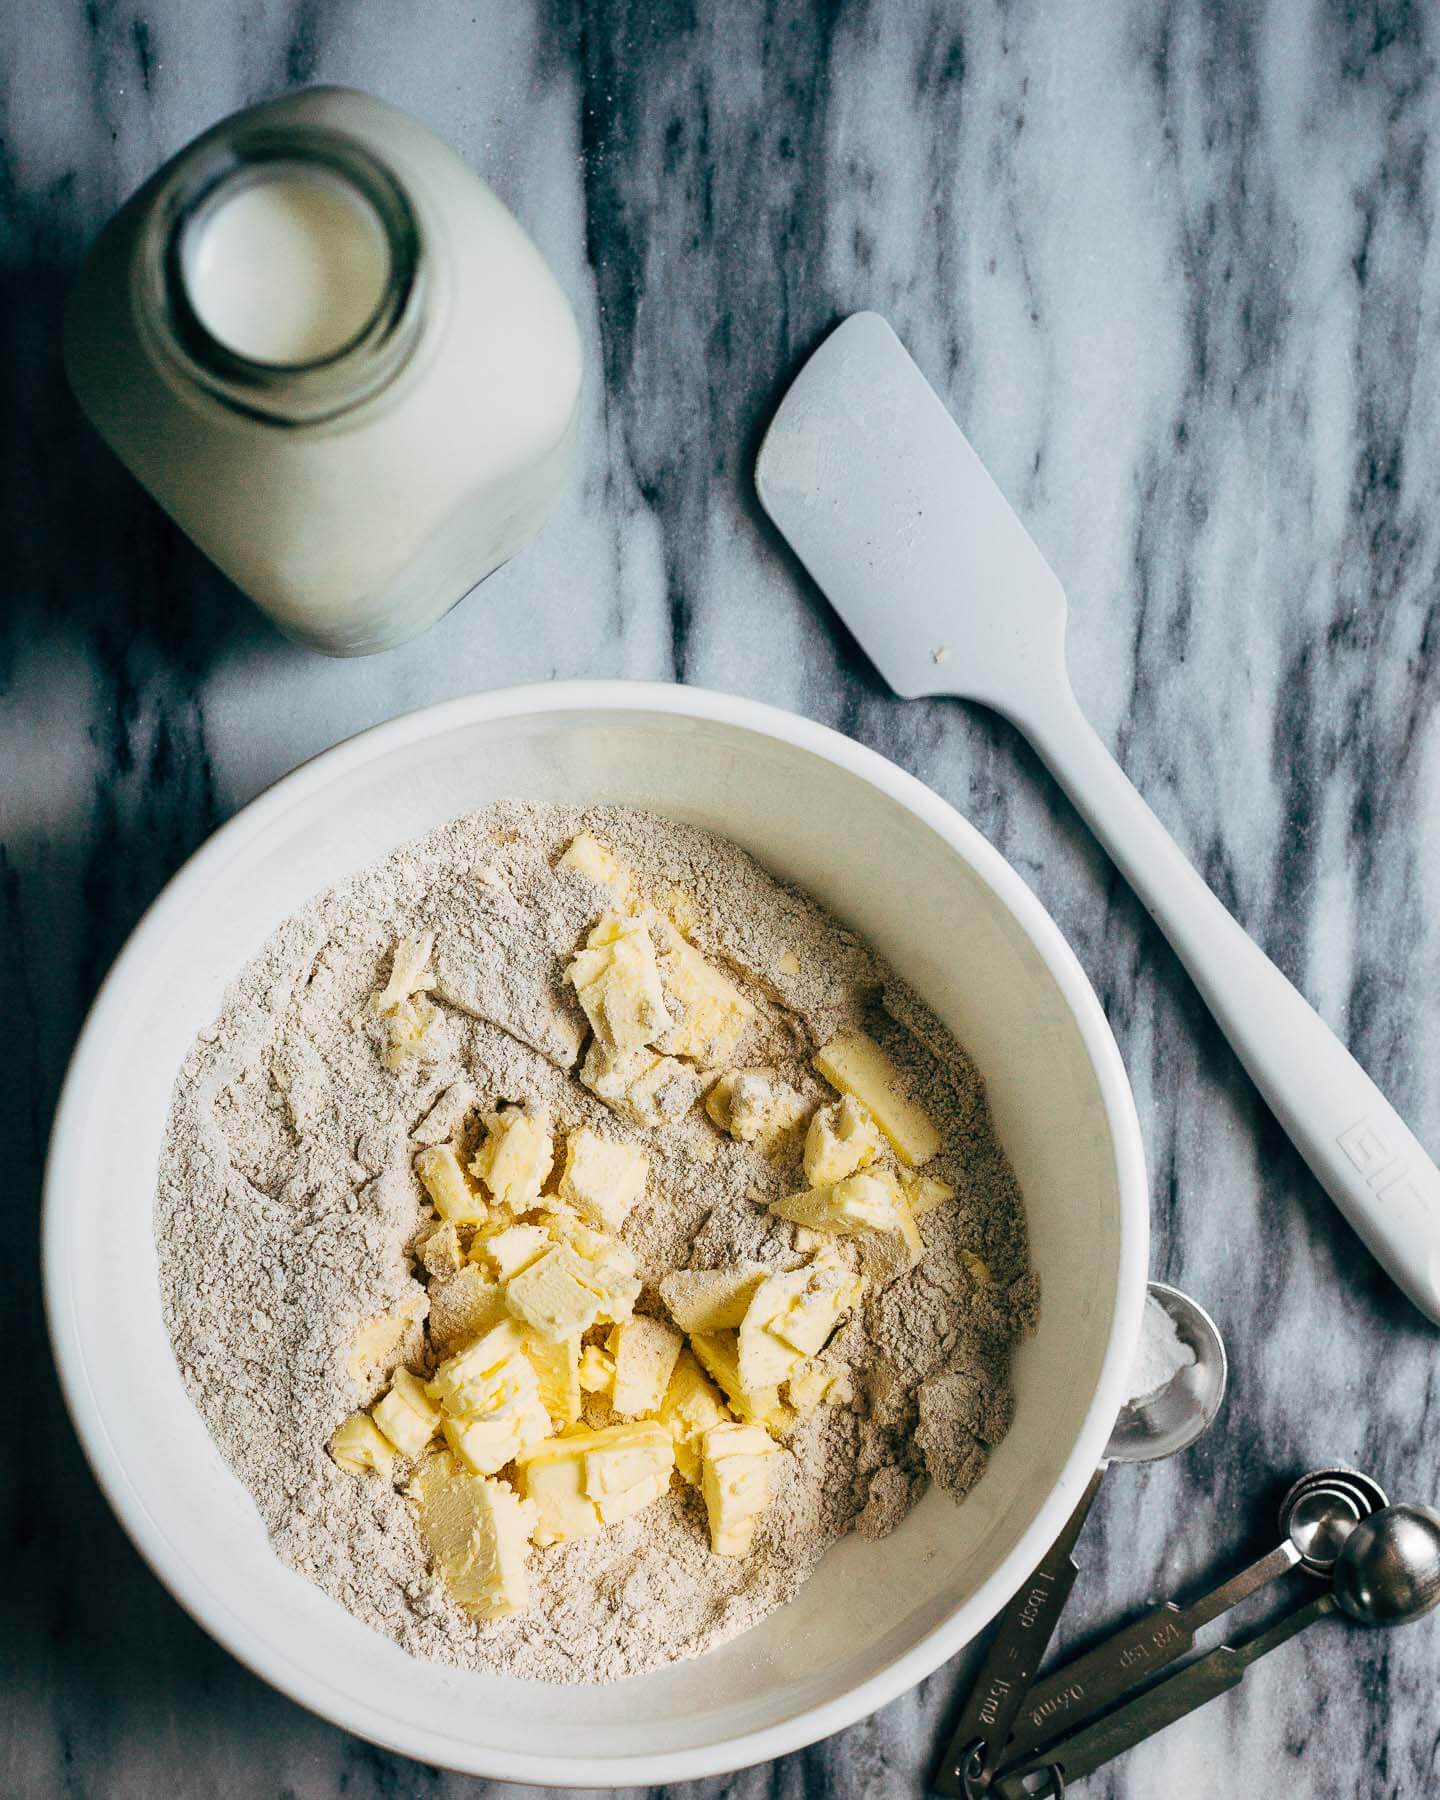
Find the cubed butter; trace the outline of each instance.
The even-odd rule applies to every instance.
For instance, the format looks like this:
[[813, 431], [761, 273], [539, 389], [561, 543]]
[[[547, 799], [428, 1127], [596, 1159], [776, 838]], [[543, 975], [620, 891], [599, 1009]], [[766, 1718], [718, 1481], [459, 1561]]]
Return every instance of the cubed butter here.
[[767, 1070], [748, 1070], [723, 1074], [706, 1096], [705, 1109], [714, 1123], [738, 1141], [768, 1146], [798, 1121], [804, 1109], [804, 1103], [798, 1093]]
[[907, 1265], [914, 1268], [924, 1254], [924, 1241], [898, 1180], [886, 1171], [859, 1172], [825, 1188], [811, 1190], [773, 1202], [769, 1211], [810, 1230], [849, 1236], [891, 1236], [900, 1240]]
[[529, 1602], [525, 1568], [534, 1511], [506, 1482], [435, 1468], [415, 1483], [419, 1528], [437, 1574], [455, 1602], [484, 1620], [501, 1619], [524, 1609]]
[[664, 1491], [656, 1476], [667, 1476], [674, 1457], [669, 1432], [656, 1422], [645, 1421], [593, 1430], [579, 1430], [541, 1444], [523, 1454], [518, 1461], [519, 1478], [526, 1495], [536, 1508], [534, 1542], [544, 1545], [596, 1534], [606, 1524], [638, 1508]]
[[822, 1403], [845, 1404], [853, 1397], [853, 1389], [847, 1375], [830, 1367], [819, 1359], [809, 1359], [796, 1366], [788, 1378], [787, 1395], [791, 1406], [802, 1414], [812, 1411]]
[[393, 1014], [411, 997], [430, 988], [435, 980], [429, 966], [434, 944], [434, 932], [427, 932], [417, 938], [403, 937], [397, 942], [393, 953], [390, 974], [384, 987], [371, 997], [374, 1009], [383, 1015]]
[[527, 1448], [549, 1438], [553, 1425], [534, 1388], [511, 1388], [491, 1413], [476, 1416], [441, 1414], [441, 1429], [446, 1442], [465, 1469], [477, 1475], [493, 1475], [513, 1461]]
[[620, 1240], [606, 1233], [597, 1231], [572, 1216], [559, 1222], [567, 1245], [577, 1260], [574, 1266], [576, 1277], [596, 1298], [599, 1308], [596, 1319], [617, 1322], [630, 1317], [641, 1290], [633, 1255]]
[[704, 1436], [701, 1486], [710, 1526], [712, 1551], [717, 1555], [742, 1556], [751, 1550], [758, 1519], [770, 1501], [770, 1462], [778, 1451], [764, 1431], [753, 1425], [722, 1424], [712, 1427]]
[[665, 1053], [686, 1058], [706, 1068], [722, 1067], [732, 1061], [755, 1011], [752, 1005], [731, 981], [705, 959], [668, 919], [656, 920], [655, 931], [664, 996], [675, 1023], [653, 1041]]
[[784, 1382], [802, 1358], [818, 1353], [859, 1297], [862, 1285], [857, 1277], [840, 1261], [822, 1256], [801, 1269], [770, 1275], [757, 1291], [739, 1329], [737, 1363], [739, 1379], [746, 1390], [754, 1391]]
[[408, 1458], [415, 1458], [432, 1439], [440, 1424], [440, 1408], [428, 1395], [424, 1383], [407, 1368], [396, 1369], [389, 1392], [371, 1409], [372, 1416], [384, 1434], [401, 1454]]
[[703, 1077], [692, 1067], [671, 1056], [663, 1056], [644, 1048], [622, 1056], [612, 1056], [596, 1037], [591, 1043], [580, 1072], [580, 1082], [621, 1116], [642, 1127], [657, 1128], [676, 1122], [691, 1108], [700, 1093]]
[[655, 1421], [641, 1421], [629, 1426], [615, 1427], [594, 1434], [597, 1439], [616, 1434], [609, 1442], [591, 1444], [584, 1456], [584, 1481], [586, 1497], [592, 1501], [603, 1523], [613, 1523], [636, 1512], [665, 1492], [674, 1463], [673, 1443], [667, 1428]]
[[338, 1466], [350, 1473], [374, 1471], [383, 1475], [388, 1474], [395, 1460], [395, 1450], [368, 1413], [356, 1412], [341, 1423], [331, 1437], [329, 1451]]
[[446, 1048], [443, 1020], [438, 1008], [422, 994], [418, 993], [384, 1013], [386, 1045], [381, 1061], [390, 1071], [399, 1071], [415, 1060], [437, 1061]]
[[582, 832], [573, 839], [559, 859], [559, 866], [576, 871], [597, 885], [610, 889], [620, 904], [627, 904], [633, 890], [633, 874], [619, 859], [612, 848], [588, 832]]
[[686, 1333], [707, 1333], [738, 1328], [757, 1289], [768, 1273], [764, 1265], [741, 1265], [714, 1269], [674, 1271], [662, 1278], [659, 1284], [660, 1295], [676, 1324]]
[[846, 1094], [838, 1102], [816, 1109], [807, 1129], [803, 1162], [805, 1178], [812, 1188], [830, 1185], [869, 1165], [881, 1149], [881, 1134], [873, 1116], [865, 1106], [852, 1095]]
[[610, 1058], [621, 1058], [652, 1043], [671, 1024], [653, 942], [646, 918], [612, 912], [600, 920], [588, 937], [586, 948], [578, 953], [565, 971], [599, 1043]]
[[569, 1244], [557, 1244], [505, 1285], [505, 1297], [510, 1311], [545, 1341], [558, 1342], [583, 1333], [597, 1319], [601, 1309], [601, 1296], [582, 1279], [585, 1272], [582, 1260]]
[[519, 1224], [509, 1226], [495, 1233], [477, 1238], [471, 1245], [470, 1259], [485, 1268], [501, 1282], [507, 1282], [533, 1264], [552, 1244], [550, 1233], [543, 1226]]
[[609, 1394], [613, 1387], [615, 1372], [614, 1359], [599, 1344], [589, 1344], [584, 1346], [579, 1358], [578, 1381], [583, 1392], [601, 1395]]
[[382, 1368], [397, 1354], [407, 1333], [416, 1320], [427, 1310], [425, 1294], [417, 1290], [387, 1312], [373, 1316], [358, 1328], [353, 1341], [349, 1361], [350, 1374], [360, 1380], [369, 1372]]
[[556, 1431], [563, 1431], [578, 1421], [581, 1409], [580, 1364], [580, 1339], [578, 1335], [556, 1342], [548, 1342], [531, 1333], [526, 1333], [523, 1353], [536, 1372], [539, 1397]]
[[707, 1376], [692, 1351], [685, 1348], [678, 1358], [660, 1408], [660, 1419], [671, 1432], [677, 1470], [691, 1486], [698, 1485], [700, 1480], [702, 1439], [712, 1426], [730, 1421], [731, 1416], [718, 1389]]
[[852, 1095], [868, 1109], [900, 1160], [909, 1167], [920, 1167], [940, 1151], [940, 1136], [924, 1111], [907, 1092], [903, 1076], [883, 1050], [864, 1033], [857, 1030], [840, 1034], [816, 1054], [815, 1067], [840, 1093]]
[[648, 1157], [634, 1146], [606, 1140], [587, 1126], [573, 1131], [567, 1139], [565, 1165], [559, 1184], [559, 1197], [592, 1223], [613, 1232], [619, 1229], [644, 1192], [648, 1169]]
[[740, 1376], [738, 1334], [733, 1331], [691, 1334], [690, 1346], [704, 1369], [724, 1392], [731, 1407], [742, 1421], [780, 1430], [788, 1421], [788, 1412], [781, 1404], [777, 1388], [773, 1385], [759, 1389], [745, 1389]]
[[507, 1207], [518, 1216], [538, 1205], [542, 1186], [553, 1165], [553, 1144], [548, 1124], [516, 1107], [506, 1107], [497, 1113], [485, 1114], [486, 1135], [470, 1165], [470, 1172], [483, 1183], [497, 1203]]
[[901, 1174], [901, 1184], [913, 1216], [918, 1219], [946, 1204], [954, 1199], [956, 1189], [950, 1184], [933, 1176], [906, 1171]]
[[441, 1281], [458, 1272], [464, 1260], [459, 1238], [455, 1225], [446, 1219], [417, 1246], [417, 1256], [428, 1277], [433, 1281]]
[[484, 1199], [470, 1182], [452, 1144], [425, 1147], [415, 1158], [415, 1167], [428, 1194], [442, 1218], [454, 1225], [479, 1224], [486, 1220], [489, 1209]]
[[614, 1360], [613, 1405], [617, 1412], [632, 1417], [658, 1411], [683, 1344], [681, 1334], [658, 1319], [636, 1316], [613, 1327], [606, 1345]]
[[493, 1326], [473, 1344], [440, 1364], [428, 1388], [429, 1393], [449, 1414], [482, 1416], [495, 1410], [500, 1403], [518, 1390], [535, 1388], [535, 1374], [523, 1354], [525, 1334], [513, 1319], [505, 1319]]

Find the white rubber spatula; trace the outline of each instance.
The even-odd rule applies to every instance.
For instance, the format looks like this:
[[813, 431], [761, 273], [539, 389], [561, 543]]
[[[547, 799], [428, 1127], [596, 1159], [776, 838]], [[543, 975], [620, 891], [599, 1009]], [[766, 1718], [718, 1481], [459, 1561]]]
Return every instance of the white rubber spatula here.
[[1327, 1026], [1221, 905], [1137, 793], [1079, 710], [1064, 665], [1065, 600], [1061, 587], [1019, 520], [886, 321], [863, 312], [842, 323], [813, 355], [788, 392], [762, 444], [755, 473], [762, 504], [892, 688], [905, 697], [952, 695], [979, 701], [1008, 717], [1033, 743], [1165, 934], [1258, 1087], [1326, 1190], [1394, 1280], [1425, 1314], [1440, 1323], [1440, 1173], [1405, 1124]]

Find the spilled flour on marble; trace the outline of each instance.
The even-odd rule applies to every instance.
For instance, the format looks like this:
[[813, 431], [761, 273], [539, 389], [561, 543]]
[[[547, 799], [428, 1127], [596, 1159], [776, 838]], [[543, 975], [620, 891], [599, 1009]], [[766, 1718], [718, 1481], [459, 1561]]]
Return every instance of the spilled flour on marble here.
[[[963, 1496], [1010, 1423], [1009, 1355], [1037, 1310], [1019, 1191], [990, 1125], [981, 1077], [938, 1021], [851, 932], [725, 839], [638, 811], [502, 803], [443, 827], [321, 896], [281, 926], [227, 992], [219, 1018], [192, 1048], [177, 1081], [154, 1213], [165, 1318], [185, 1384], [228, 1464], [250, 1492], [281, 1559], [416, 1656], [554, 1682], [614, 1680], [712, 1649], [792, 1598], [827, 1547], [846, 1532], [888, 1533], [934, 1479]], [[351, 1368], [357, 1330], [410, 1297], [418, 1320], [393, 1356], [428, 1374], [425, 1281], [412, 1252], [436, 1222], [412, 1164], [419, 1147], [458, 1125], [465, 1110], [508, 1102], [642, 1146], [651, 1161], [648, 1189], [621, 1231], [645, 1283], [639, 1310], [664, 1316], [654, 1286], [667, 1271], [751, 1262], [796, 1267], [795, 1229], [763, 1205], [804, 1186], [797, 1133], [771, 1158], [717, 1130], [698, 1104], [677, 1124], [643, 1129], [616, 1115], [575, 1079], [588, 1028], [562, 973], [608, 900], [594, 881], [556, 860], [578, 831], [591, 831], [641, 875], [646, 902], [677, 914], [698, 949], [739, 986], [757, 1010], [735, 1067], [772, 1069], [813, 1107], [836, 1097], [810, 1066], [814, 1050], [844, 1026], [861, 1025], [884, 1046], [938, 1129], [943, 1149], [925, 1171], [954, 1185], [957, 1198], [921, 1219], [926, 1254], [913, 1271], [874, 1270], [867, 1299], [825, 1349], [825, 1362], [849, 1374], [854, 1400], [803, 1415], [776, 1457], [775, 1493], [748, 1557], [712, 1555], [701, 1496], [675, 1476], [668, 1495], [596, 1536], [531, 1552], [529, 1610], [485, 1624], [455, 1605], [429, 1571], [400, 1466], [392, 1478], [344, 1473], [326, 1452], [336, 1424], [384, 1390], [390, 1368]], [[399, 937], [434, 932], [439, 1024], [422, 1058], [396, 1071], [385, 1066], [383, 1024], [369, 1007]], [[591, 1423], [614, 1416], [587, 1403]]]

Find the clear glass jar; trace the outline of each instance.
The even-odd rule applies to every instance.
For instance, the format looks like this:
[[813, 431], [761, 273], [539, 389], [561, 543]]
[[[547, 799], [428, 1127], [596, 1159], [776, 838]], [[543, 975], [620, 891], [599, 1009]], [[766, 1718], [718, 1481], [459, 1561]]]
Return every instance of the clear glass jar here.
[[335, 655], [390, 648], [425, 629], [531, 537], [570, 470], [581, 378], [580, 342], [572, 310], [537, 249], [498, 199], [435, 134], [384, 102], [349, 90], [315, 89], [250, 109], [220, 123], [162, 168], [112, 219], [85, 261], [66, 314], [65, 359], [75, 393], [104, 438], [196, 543], [292, 637]]

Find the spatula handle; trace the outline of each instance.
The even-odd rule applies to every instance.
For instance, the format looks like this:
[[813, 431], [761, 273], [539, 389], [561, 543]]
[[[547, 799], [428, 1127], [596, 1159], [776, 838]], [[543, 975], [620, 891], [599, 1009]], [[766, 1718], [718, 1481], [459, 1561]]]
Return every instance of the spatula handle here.
[[1256, 1085], [1324, 1188], [1395, 1282], [1430, 1319], [1440, 1324], [1440, 1171], [1388, 1101], [1314, 1010], [1224, 908], [1134, 788], [1082, 714], [1067, 682], [1048, 692], [1045, 703], [1009, 713], [1037, 749], [1168, 939]]

